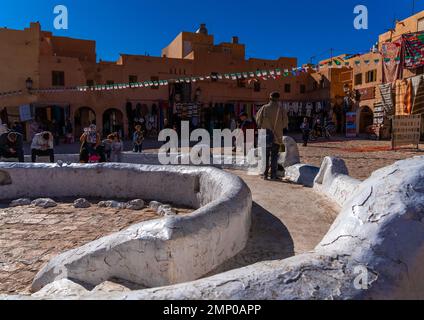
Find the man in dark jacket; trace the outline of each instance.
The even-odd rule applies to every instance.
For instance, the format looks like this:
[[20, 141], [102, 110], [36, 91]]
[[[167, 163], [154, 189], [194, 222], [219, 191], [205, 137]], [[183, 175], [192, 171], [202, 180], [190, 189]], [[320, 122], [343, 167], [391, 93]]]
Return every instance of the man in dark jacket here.
[[0, 135], [0, 157], [7, 158], [5, 159], [12, 158], [18, 158], [20, 162], [24, 162], [23, 139], [22, 135], [16, 132], [9, 131]]

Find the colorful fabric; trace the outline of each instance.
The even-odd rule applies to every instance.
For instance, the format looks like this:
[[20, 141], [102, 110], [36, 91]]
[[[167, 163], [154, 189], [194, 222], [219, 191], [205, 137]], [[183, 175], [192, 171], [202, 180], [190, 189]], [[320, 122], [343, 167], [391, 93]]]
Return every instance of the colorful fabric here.
[[382, 97], [382, 101], [384, 106], [385, 111], [388, 116], [393, 115], [395, 111], [394, 107], [393, 94], [392, 84], [390, 82], [389, 84], [379, 85], [380, 92]]
[[404, 49], [405, 64], [405, 68], [414, 69], [419, 67], [424, 66], [424, 32], [417, 32], [419, 33], [407, 34], [402, 36]]
[[421, 77], [417, 91], [417, 93], [415, 97], [412, 109], [412, 114], [424, 114], [424, 78], [422, 77]]
[[395, 115], [406, 115], [407, 113], [405, 112], [406, 108], [405, 98], [406, 98], [407, 91], [408, 85], [408, 81], [406, 80], [397, 80], [395, 84], [395, 88], [396, 96], [395, 94], [396, 99], [395, 106]]
[[388, 43], [384, 43], [382, 47], [383, 65], [383, 83], [391, 83], [402, 77], [402, 64], [396, 62], [396, 59], [399, 59], [401, 57], [402, 49], [402, 38], [397, 41]]
[[409, 115], [412, 111], [413, 93], [413, 89], [412, 82], [411, 80], [407, 80], [407, 87], [405, 97], [405, 107], [404, 112]]

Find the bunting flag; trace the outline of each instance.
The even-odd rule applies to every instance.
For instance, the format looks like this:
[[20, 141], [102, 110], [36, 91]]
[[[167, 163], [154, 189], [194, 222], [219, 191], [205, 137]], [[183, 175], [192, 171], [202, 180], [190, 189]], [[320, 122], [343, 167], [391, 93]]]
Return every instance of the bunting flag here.
[[[299, 68], [285, 69], [284, 72], [280, 69], [262, 70], [242, 72], [221, 74], [214, 74], [202, 76], [193, 76], [182, 78], [162, 80], [112, 84], [108, 84], [88, 86], [86, 85], [73, 87], [51, 88], [46, 88], [32, 89], [31, 92], [43, 94], [52, 93], [56, 93], [73, 91], [78, 92], [95, 92], [112, 91], [143, 88], [168, 86], [173, 83], [195, 83], [199, 81], [214, 80], [234, 80], [232, 81], [247, 79], [275, 80], [292, 75], [297, 76], [303, 73], [307, 72], [308, 68], [297, 67]], [[23, 94], [23, 91], [12, 91], [10, 92], [0, 93], [0, 98]]]
[[23, 91], [21, 90], [15, 90], [17, 91], [1, 92], [0, 93], [0, 98], [4, 98], [14, 96], [22, 95], [23, 93]]

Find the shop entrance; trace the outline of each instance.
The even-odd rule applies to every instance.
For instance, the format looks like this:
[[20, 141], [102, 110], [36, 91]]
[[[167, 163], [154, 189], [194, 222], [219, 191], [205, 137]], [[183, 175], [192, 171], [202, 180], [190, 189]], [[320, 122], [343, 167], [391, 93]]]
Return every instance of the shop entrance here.
[[74, 133], [77, 138], [81, 136], [84, 131], [84, 127], [85, 128], [89, 127], [92, 124], [96, 124], [96, 115], [94, 111], [91, 108], [87, 107], [80, 107], [75, 113], [74, 119], [75, 123], [75, 128]]
[[119, 133], [121, 137], [123, 137], [124, 131], [123, 132], [124, 126], [124, 118], [123, 114], [120, 110], [113, 108], [106, 110], [103, 115], [103, 135], [106, 136], [112, 133], [118, 132]]

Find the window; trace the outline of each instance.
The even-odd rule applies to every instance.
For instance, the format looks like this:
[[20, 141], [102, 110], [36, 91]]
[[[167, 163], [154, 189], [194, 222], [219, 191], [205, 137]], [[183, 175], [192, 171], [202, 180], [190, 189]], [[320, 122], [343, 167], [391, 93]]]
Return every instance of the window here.
[[300, 93], [302, 94], [306, 93], [306, 86], [303, 84], [301, 84], [300, 87]]
[[134, 75], [130, 75], [129, 78], [129, 83], [134, 83], [138, 82], [138, 77]]
[[417, 31], [419, 32], [424, 31], [424, 18], [422, 18], [418, 20], [418, 26]]
[[[160, 81], [159, 80], [159, 77], [155, 76], [151, 76], [151, 81], [156, 82]], [[158, 85], [154, 86], [156, 85], [152, 85], [151, 88], [152, 89], [156, 90], [160, 88], [159, 87]]]
[[108, 85], [114, 85], [114, 81], [112, 80], [107, 80], [106, 83]]
[[94, 86], [94, 80], [87, 80], [86, 85], [90, 87]]
[[52, 86], [65, 86], [65, 75], [63, 71], [52, 71]]
[[356, 74], [355, 77], [355, 85], [361, 85], [362, 83], [362, 73], [358, 73], [360, 74]]
[[255, 81], [254, 84], [254, 92], [260, 92], [261, 90], [261, 83], [259, 81]]
[[373, 70], [366, 72], [366, 83], [376, 82], [377, 80], [377, 70]]
[[290, 93], [291, 91], [291, 84], [285, 84], [284, 88], [284, 92], [286, 93]]

